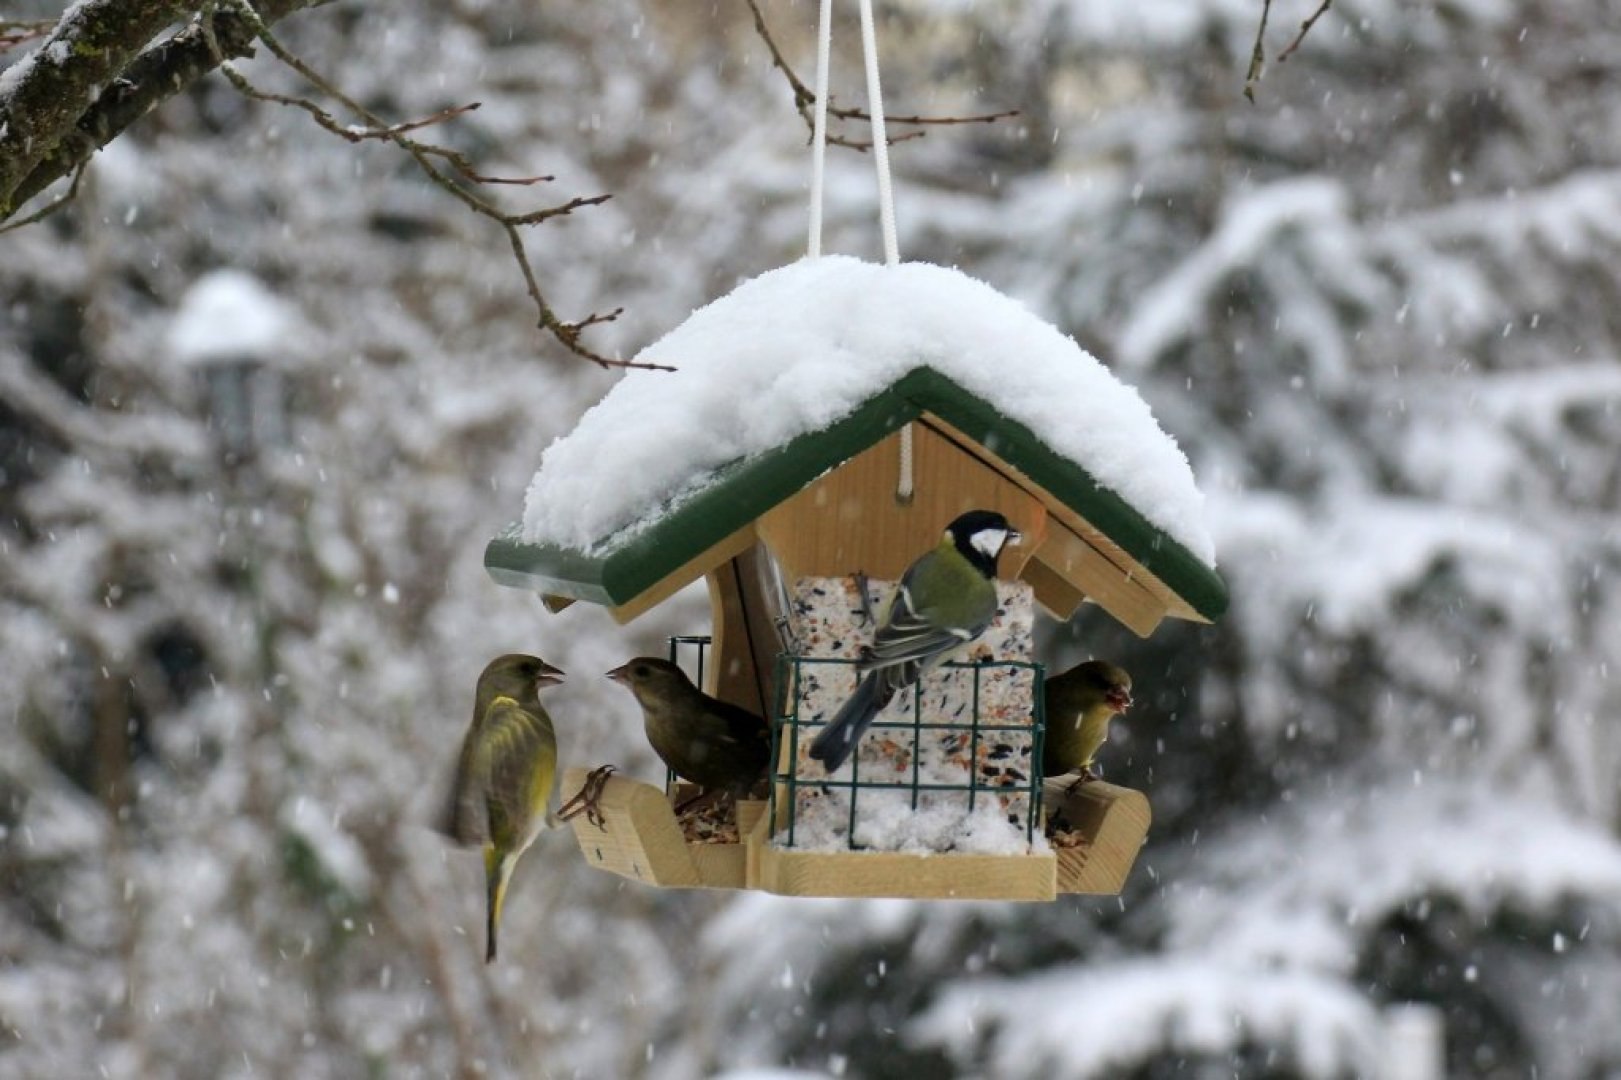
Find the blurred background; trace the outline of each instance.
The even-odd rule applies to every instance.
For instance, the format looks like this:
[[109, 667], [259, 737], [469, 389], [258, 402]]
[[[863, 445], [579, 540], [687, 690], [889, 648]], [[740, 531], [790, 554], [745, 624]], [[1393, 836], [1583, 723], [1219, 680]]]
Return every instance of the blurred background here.
[[[486, 658], [534, 650], [575, 677], [548, 695], [565, 759], [657, 776], [632, 700], [598, 673], [708, 623], [700, 590], [623, 629], [588, 604], [554, 615], [484, 576], [484, 542], [516, 517], [540, 452], [616, 379], [541, 338], [502, 233], [436, 190], [392, 147], [335, 140], [296, 111], [246, 100], [215, 74], [182, 93], [99, 154], [73, 207], [0, 243], [0, 1073], [17, 1077], [411, 1076], [696, 1077], [767, 1068], [815, 1076], [1597, 1078], [1621, 1075], [1621, 579], [1621, 32], [1615, 0], [1340, 0], [1246, 103], [1241, 94], [1261, 4], [1245, 0], [892, 0], [879, 4], [886, 100], [892, 114], [1020, 111], [997, 124], [938, 128], [893, 148], [902, 257], [955, 265], [1029, 304], [1139, 388], [1194, 463], [1234, 602], [1221, 624], [1133, 638], [1096, 609], [1043, 633], [1049, 664], [1108, 655], [1135, 674], [1138, 702], [1102, 756], [1108, 778], [1148, 792], [1156, 824], [1124, 895], [1035, 905], [830, 901], [650, 890], [586, 869], [568, 833], [543, 836], [517, 871], [496, 966], [482, 964], [482, 867], [430, 831]], [[281, 38], [351, 94], [394, 121], [477, 99], [484, 107], [432, 131], [493, 175], [555, 174], [545, 189], [498, 192], [511, 207], [612, 191], [613, 200], [528, 232], [538, 275], [565, 319], [624, 305], [619, 322], [590, 331], [597, 348], [631, 354], [740, 281], [804, 253], [807, 134], [742, 1], [343, 0], [287, 19]], [[874, 186], [867, 155], [830, 151], [827, 249], [878, 258]], [[762, 5], [787, 58], [810, 80], [814, 2]], [[835, 103], [864, 102], [853, 5], [839, 5]], [[1275, 57], [1318, 4], [1275, 0], [1266, 44]], [[267, 89], [311, 93], [263, 56], [242, 69]]]

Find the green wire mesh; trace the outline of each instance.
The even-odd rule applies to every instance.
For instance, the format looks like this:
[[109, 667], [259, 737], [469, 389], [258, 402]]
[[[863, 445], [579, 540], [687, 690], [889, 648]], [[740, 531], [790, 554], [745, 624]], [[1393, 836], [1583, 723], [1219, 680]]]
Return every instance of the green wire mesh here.
[[[961, 719], [923, 722], [922, 713], [923, 694], [913, 691], [911, 721], [875, 720], [868, 735], [886, 729], [902, 729], [913, 734], [910, 780], [889, 781], [860, 778], [860, 754], [852, 755], [850, 779], [808, 778], [797, 776], [794, 769], [802, 729], [810, 739], [826, 720], [801, 717], [799, 710], [802, 672], [808, 666], [855, 666], [855, 660], [781, 654], [777, 657], [773, 700], [779, 703], [779, 714], [772, 719], [770, 820], [778, 821], [778, 791], [787, 789], [786, 822], [777, 832], [791, 848], [795, 842], [797, 794], [800, 788], [847, 789], [851, 792], [845, 842], [853, 849], [860, 792], [906, 790], [915, 811], [921, 793], [931, 791], [964, 793], [971, 813], [979, 796], [1028, 795], [1023, 824], [1027, 843], [1032, 842], [1041, 821], [1043, 790], [1041, 765], [1046, 721], [1044, 710], [1044, 664], [1019, 661], [991, 661], [944, 664], [942, 668], [972, 671], [972, 709], [966, 723]], [[987, 728], [1026, 730], [1011, 724], [983, 725], [980, 720], [981, 674], [990, 668], [1032, 671], [1031, 764], [1029, 777], [1015, 785], [982, 782], [977, 769], [979, 748]], [[966, 726], [969, 736], [968, 778], [960, 783], [927, 783], [920, 778], [922, 733], [929, 731], [961, 732]], [[681, 635], [668, 638], [669, 657], [702, 684], [712, 638], [707, 635]], [[674, 790], [675, 774], [667, 770], [666, 791]], [[683, 656], [696, 662], [682, 665]]]
[[[855, 660], [780, 654], [775, 677], [784, 711], [773, 722], [771, 820], [778, 821], [778, 789], [787, 789], [786, 821], [777, 833], [789, 848], [795, 845], [797, 795], [800, 788], [843, 789], [851, 792], [845, 842], [853, 849], [860, 792], [901, 790], [910, 793], [912, 808], [917, 810], [920, 793], [931, 791], [965, 793], [970, 813], [982, 793], [991, 797], [1023, 794], [1028, 796], [1023, 825], [1027, 843], [1032, 842], [1040, 824], [1043, 789], [1041, 766], [1045, 728], [1043, 697], [1044, 664], [1018, 661], [987, 661], [975, 663], [948, 663], [942, 667], [972, 671], [972, 709], [968, 720], [922, 721], [922, 694], [912, 690], [912, 720], [875, 720], [865, 738], [885, 729], [902, 729], [912, 733], [911, 779], [900, 781], [862, 779], [859, 754], [852, 754], [850, 779], [812, 778], [798, 776], [795, 771], [802, 728], [810, 739], [827, 721], [802, 717], [799, 710], [803, 669], [815, 665], [840, 665], [854, 669]], [[980, 716], [981, 672], [1000, 668], [1032, 671], [1031, 762], [1030, 775], [1017, 785], [983, 782], [978, 773], [978, 752], [985, 730], [1026, 730], [1011, 724], [983, 725]], [[920, 780], [922, 736], [927, 731], [961, 732], [966, 726], [969, 734], [968, 778], [960, 783], [936, 783]]]

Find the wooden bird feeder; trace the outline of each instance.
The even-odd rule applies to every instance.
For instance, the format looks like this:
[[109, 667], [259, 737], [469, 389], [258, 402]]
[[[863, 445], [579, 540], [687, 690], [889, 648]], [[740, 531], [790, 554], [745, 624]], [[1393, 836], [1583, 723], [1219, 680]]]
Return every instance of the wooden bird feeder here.
[[[595, 866], [657, 885], [758, 888], [786, 895], [1051, 899], [1060, 892], [1115, 894], [1122, 886], [1150, 824], [1149, 801], [1139, 792], [1095, 782], [1067, 794], [1068, 779], [1041, 784], [1039, 742], [1023, 744], [1034, 760], [1026, 807], [1037, 814], [1036, 829], [1061, 810], [1076, 844], [1022, 854], [910, 854], [898, 851], [804, 850], [783, 842], [796, 791], [812, 785], [790, 751], [792, 690], [778, 684], [786, 586], [812, 579], [845, 579], [858, 569], [874, 580], [895, 581], [916, 556], [936, 544], [946, 523], [969, 508], [998, 509], [1024, 536], [1022, 545], [1004, 550], [998, 571], [1003, 582], [1024, 582], [1040, 609], [1065, 622], [1088, 600], [1143, 637], [1167, 618], [1209, 623], [1226, 609], [1226, 589], [1215, 572], [1079, 465], [1055, 452], [1034, 432], [929, 366], [909, 371], [835, 423], [724, 467], [705, 485], [638, 523], [633, 535], [597, 553], [523, 542], [516, 527], [489, 543], [485, 562], [495, 582], [538, 592], [553, 612], [581, 600], [604, 605], [621, 624], [637, 618], [700, 577], [709, 585], [713, 641], [703, 680], [706, 692], [774, 719], [779, 733], [773, 799], [743, 805], [735, 844], [699, 844], [684, 840], [665, 791], [616, 776], [602, 790], [604, 827], [574, 819], [583, 854]], [[896, 485], [902, 427], [912, 425], [913, 495], [900, 500]], [[570, 769], [562, 781], [565, 797], [578, 790], [584, 773]], [[1022, 724], [1031, 731], [1035, 711], [1028, 707]]]

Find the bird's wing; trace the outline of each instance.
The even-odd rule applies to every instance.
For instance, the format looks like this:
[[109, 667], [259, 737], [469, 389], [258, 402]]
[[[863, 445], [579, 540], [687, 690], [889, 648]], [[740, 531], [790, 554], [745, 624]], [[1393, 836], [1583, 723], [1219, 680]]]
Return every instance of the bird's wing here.
[[481, 728], [480, 718], [476, 717], [464, 739], [440, 824], [441, 831], [455, 841], [465, 845], [479, 845], [489, 840], [488, 821], [484, 808], [484, 792], [487, 785], [487, 774], [477, 767], [478, 749], [478, 735]]
[[[989, 623], [989, 617], [975, 619], [967, 625], [954, 625], [936, 610], [915, 606], [912, 590], [917, 568], [913, 567], [902, 580], [893, 598], [887, 618], [876, 634], [868, 661], [861, 666], [866, 670], [916, 662], [921, 663], [957, 648], [978, 637]], [[994, 593], [991, 613], [994, 614]]]
[[486, 779], [482, 798], [488, 817], [489, 837], [500, 845], [522, 844], [537, 818], [543, 816], [555, 777], [556, 739], [551, 720], [542, 708], [525, 708], [510, 698], [498, 697], [485, 714], [483, 737], [479, 740], [480, 771]]
[[758, 756], [762, 767], [769, 756], [770, 730], [765, 720], [746, 709], [718, 699], [711, 699], [711, 709], [724, 725], [724, 731], [720, 737], [743, 746], [751, 757]]

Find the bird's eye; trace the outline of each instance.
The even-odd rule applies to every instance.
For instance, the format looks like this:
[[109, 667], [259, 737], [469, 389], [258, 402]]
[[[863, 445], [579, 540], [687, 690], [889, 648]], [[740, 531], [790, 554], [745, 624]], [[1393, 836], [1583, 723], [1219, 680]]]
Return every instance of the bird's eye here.
[[637, 665], [634, 670], [634, 674], [639, 677], [647, 677], [650, 673], [650, 668], [646, 664], [642, 665]]

